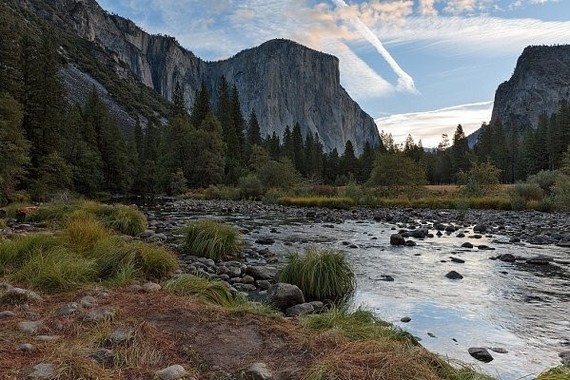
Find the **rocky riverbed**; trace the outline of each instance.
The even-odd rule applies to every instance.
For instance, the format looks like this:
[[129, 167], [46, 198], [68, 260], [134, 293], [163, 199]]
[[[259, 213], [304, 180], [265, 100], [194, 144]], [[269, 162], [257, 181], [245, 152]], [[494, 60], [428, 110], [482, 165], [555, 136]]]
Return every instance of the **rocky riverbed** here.
[[[479, 366], [481, 370], [504, 379], [517, 379], [559, 364], [570, 340], [569, 330], [570, 294], [567, 289], [570, 278], [570, 215], [566, 213], [543, 213], [532, 211], [383, 209], [361, 208], [338, 210], [315, 208], [296, 208], [250, 202], [182, 200], [141, 206], [150, 219], [149, 239], [160, 239], [176, 248], [180, 243], [180, 228], [192, 220], [210, 218], [234, 224], [243, 231], [246, 244], [239, 260], [227, 263], [215, 263], [188, 256], [181, 257], [186, 269], [226, 281], [237, 290], [261, 296], [271, 281], [252, 276], [250, 267], [277, 269], [288, 252], [302, 251], [309, 245], [344, 250], [357, 272], [358, 290], [353, 303], [372, 309], [381, 317], [413, 333], [432, 351]], [[400, 236], [402, 245], [390, 244], [391, 236]]]

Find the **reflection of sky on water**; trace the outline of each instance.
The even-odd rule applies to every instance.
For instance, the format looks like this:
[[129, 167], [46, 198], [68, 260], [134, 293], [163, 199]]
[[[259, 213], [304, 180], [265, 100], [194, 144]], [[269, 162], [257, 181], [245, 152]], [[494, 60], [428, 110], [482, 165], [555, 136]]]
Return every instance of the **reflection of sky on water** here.
[[[237, 214], [212, 216], [249, 230], [245, 236], [246, 242], [252, 246], [259, 237], [270, 237], [276, 241], [269, 249], [281, 256], [289, 252], [301, 252], [309, 245], [343, 250], [354, 267], [358, 280], [358, 290], [353, 303], [375, 311], [380, 317], [409, 331], [422, 339], [421, 343], [433, 352], [474, 365], [481, 370], [505, 380], [514, 380], [559, 364], [558, 352], [564, 349], [559, 343], [570, 338], [570, 267], [566, 265], [533, 266], [519, 262], [510, 264], [488, 258], [506, 253], [527, 258], [542, 255], [569, 260], [570, 250], [551, 246], [545, 247], [503, 244], [505, 237], [470, 238], [473, 230], [465, 230], [466, 238], [458, 238], [453, 234], [416, 241], [416, 247], [391, 247], [388, 242], [393, 226], [385, 223], [348, 221], [341, 224], [309, 223], [302, 219], [285, 219], [278, 213], [253, 218]], [[466, 352], [469, 347], [496, 347], [508, 350], [506, 354], [491, 352], [495, 360], [486, 364], [475, 360]], [[469, 241], [476, 246], [482, 244], [495, 248], [491, 251], [459, 248], [464, 241]], [[463, 280], [448, 280], [444, 275], [452, 269], [464, 275]], [[462, 264], [451, 262], [450, 256], [466, 260]], [[382, 281], [383, 274], [394, 277], [394, 282]], [[184, 220], [207, 217], [198, 215], [185, 215]], [[402, 316], [412, 317], [411, 323], [400, 323]], [[435, 338], [428, 336], [428, 332], [434, 334]]]

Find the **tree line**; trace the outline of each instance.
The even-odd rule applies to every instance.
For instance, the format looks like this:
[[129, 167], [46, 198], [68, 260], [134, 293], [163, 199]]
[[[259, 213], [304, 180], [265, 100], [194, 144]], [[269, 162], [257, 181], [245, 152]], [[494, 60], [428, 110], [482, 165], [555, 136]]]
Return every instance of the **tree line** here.
[[437, 184], [465, 183], [467, 173], [475, 169], [495, 173], [502, 183], [513, 183], [544, 170], [555, 170], [561, 167], [570, 142], [570, 104], [562, 102], [558, 113], [541, 117], [537, 128], [504, 127], [500, 122], [482, 125], [477, 143], [471, 148], [460, 124], [451, 139], [445, 134], [436, 149], [426, 150], [409, 135], [404, 145], [395, 144], [391, 135], [382, 133], [380, 146], [366, 145], [361, 155], [357, 158], [352, 141], [347, 141], [343, 152], [326, 152], [317, 133], [303, 135], [299, 122], [286, 127], [283, 136], [274, 132], [264, 137], [255, 111], [243, 116], [237, 87], [221, 77], [215, 94], [210, 94], [204, 83], [197, 92], [194, 103], [188, 112], [182, 87], [177, 82], [166, 122], [151, 117], [137, 123], [133, 130], [125, 134], [119, 127], [94, 87], [84, 104], [70, 103], [58, 73], [62, 62], [55, 39], [48, 32], [40, 35], [23, 32], [17, 19], [7, 17], [0, 24], [0, 119], [0, 204], [15, 199], [28, 192], [35, 200], [47, 199], [54, 193], [70, 191], [91, 196], [100, 193], [181, 193], [190, 188], [206, 188], [212, 185], [238, 186], [250, 189], [253, 195], [274, 187], [287, 188], [303, 181], [310, 184], [345, 185], [353, 183], [393, 187], [414, 186], [428, 183]]

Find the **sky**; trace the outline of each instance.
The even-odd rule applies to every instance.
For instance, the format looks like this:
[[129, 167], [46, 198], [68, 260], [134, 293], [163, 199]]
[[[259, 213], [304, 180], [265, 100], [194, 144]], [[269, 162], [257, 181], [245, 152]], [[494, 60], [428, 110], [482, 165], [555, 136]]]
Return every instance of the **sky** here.
[[287, 38], [317, 50], [333, 54], [340, 59], [341, 83], [362, 108], [375, 119], [379, 129], [392, 134], [396, 142], [403, 142], [410, 132], [416, 142], [421, 139], [424, 147], [436, 147], [444, 132], [451, 136], [460, 123], [467, 135], [490, 119], [495, 90], [500, 83], [509, 79], [523, 49], [529, 45], [570, 44], [570, 0], [97, 0], [104, 9], [132, 20], [149, 33], [170, 35], [176, 38], [182, 46], [208, 61], [223, 59], [273, 38]]

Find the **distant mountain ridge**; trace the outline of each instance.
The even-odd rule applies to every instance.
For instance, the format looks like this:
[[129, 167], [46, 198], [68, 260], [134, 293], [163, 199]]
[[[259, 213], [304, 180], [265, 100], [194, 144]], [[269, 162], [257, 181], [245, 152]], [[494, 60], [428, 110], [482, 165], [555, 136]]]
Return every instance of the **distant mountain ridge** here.
[[525, 127], [536, 127], [540, 116], [543, 112], [548, 116], [559, 111], [561, 101], [570, 99], [570, 45], [561, 45], [557, 46], [530, 46], [525, 48], [518, 60], [512, 77], [507, 81], [501, 84], [496, 91], [491, 123], [493, 124], [500, 120], [505, 127], [515, 127], [520, 130]]
[[[336, 57], [313, 50], [289, 40], [271, 40], [257, 47], [245, 50], [226, 60], [215, 62], [206, 62], [182, 47], [172, 37], [148, 34], [130, 20], [106, 12], [93, 0], [16, 0], [17, 6], [47, 21], [65, 33], [77, 36], [82, 40], [74, 43], [90, 43], [90, 55], [104, 66], [110, 80], [135, 86], [143, 84], [167, 100], [172, 100], [176, 83], [180, 83], [184, 89], [186, 106], [190, 108], [202, 82], [206, 83], [215, 104], [219, 81], [223, 75], [230, 84], [235, 84], [239, 92], [243, 116], [247, 118], [252, 110], [257, 114], [263, 136], [274, 133], [282, 135], [287, 125], [291, 127], [298, 122], [304, 135], [317, 133], [327, 152], [335, 148], [342, 154], [346, 141], [351, 140], [357, 153], [361, 153], [366, 143], [376, 146], [380, 143], [379, 134], [374, 120], [355, 103], [340, 84], [339, 62]], [[93, 77], [86, 65], [76, 61], [72, 51], [68, 51], [69, 63], [62, 71], [66, 86], [74, 98], [82, 99], [94, 85], [107, 95], [106, 101], [123, 122], [133, 124], [137, 117], [119, 101], [106, 82]], [[158, 118], [165, 116], [148, 106], [146, 117], [155, 112]], [[68, 50], [74, 50], [75, 46], [68, 46]]]

